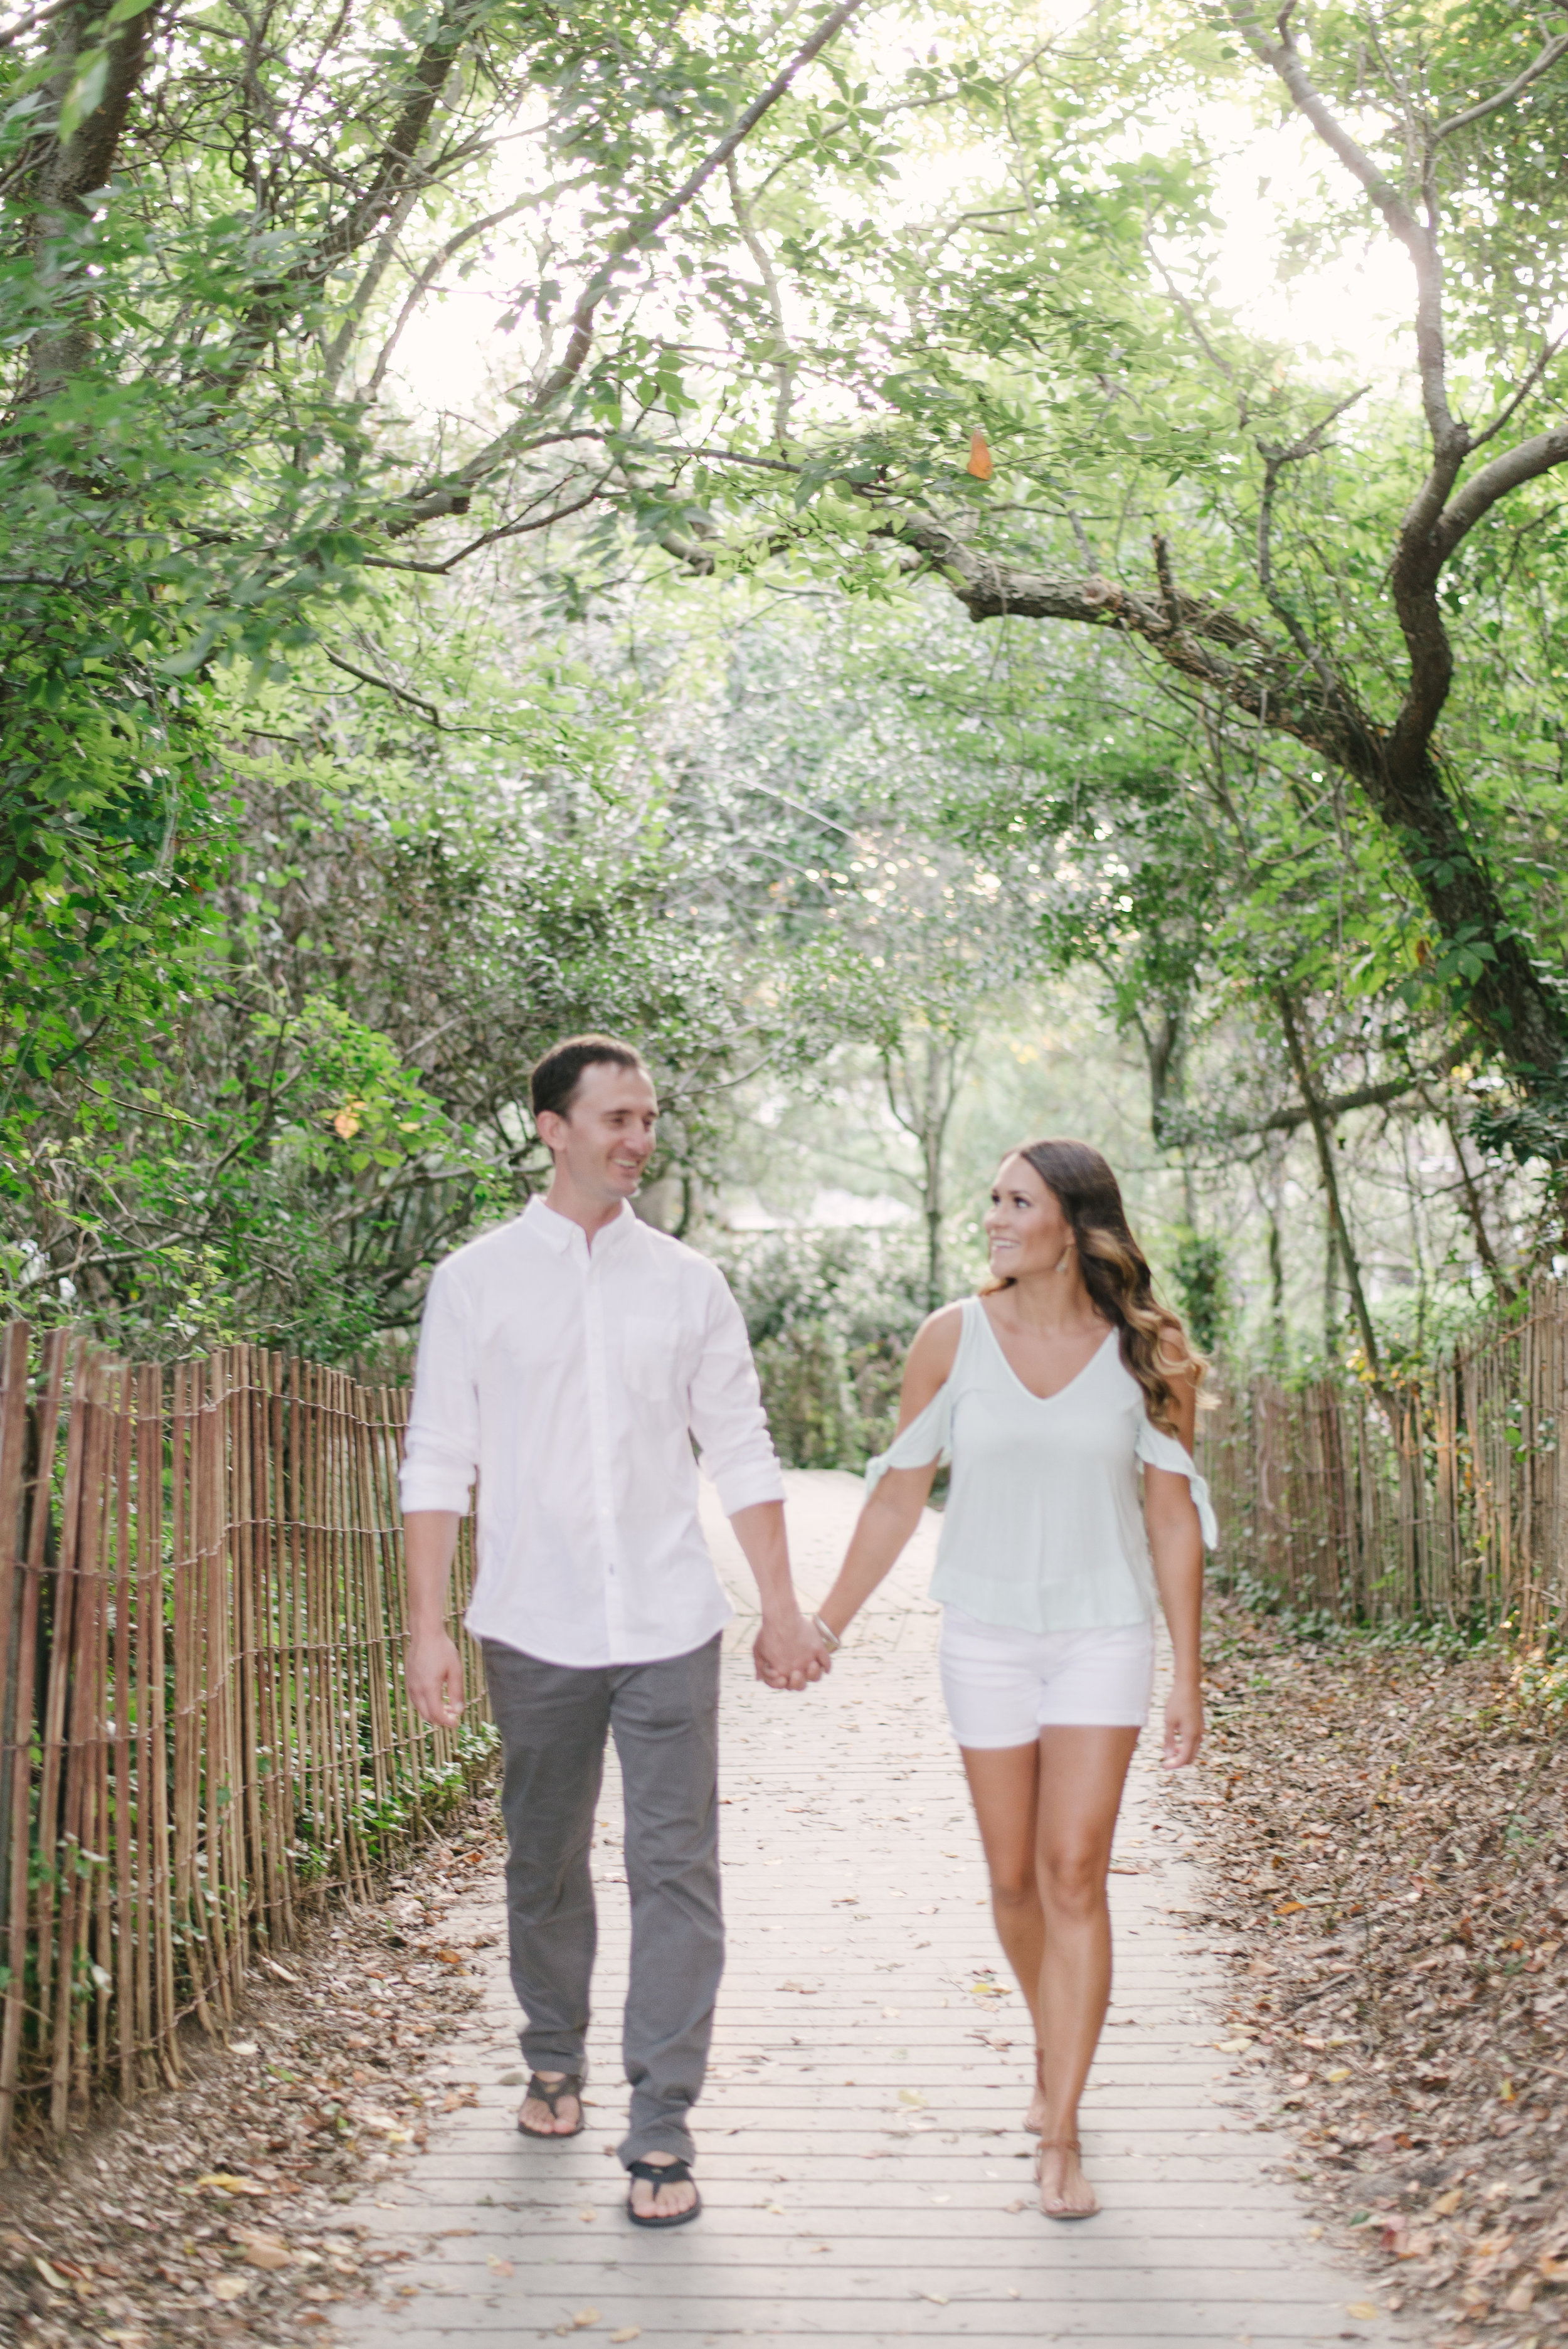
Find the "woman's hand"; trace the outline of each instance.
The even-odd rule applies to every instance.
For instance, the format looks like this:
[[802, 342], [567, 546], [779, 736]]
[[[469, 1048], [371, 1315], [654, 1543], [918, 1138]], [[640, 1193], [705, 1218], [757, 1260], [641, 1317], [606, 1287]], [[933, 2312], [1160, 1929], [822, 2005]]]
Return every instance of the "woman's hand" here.
[[1202, 1692], [1196, 1682], [1176, 1683], [1166, 1703], [1162, 1765], [1169, 1772], [1191, 1765], [1196, 1758], [1203, 1734], [1204, 1721]]

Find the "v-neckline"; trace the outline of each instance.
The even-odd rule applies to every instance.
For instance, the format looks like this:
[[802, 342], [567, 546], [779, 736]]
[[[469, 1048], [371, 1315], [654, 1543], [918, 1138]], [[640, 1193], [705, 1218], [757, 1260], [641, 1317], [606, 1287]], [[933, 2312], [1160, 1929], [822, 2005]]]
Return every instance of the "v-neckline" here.
[[1027, 1387], [1007, 1357], [999, 1336], [991, 1321], [983, 1299], [975, 1299], [982, 1320], [1005, 1370], [1026, 1397], [1037, 1404], [1045, 1405], [1061, 1398], [1088, 1375], [1103, 1354], [1106, 1347], [1118, 1334], [1114, 1327], [1109, 1330], [1094, 1352], [1078, 1371], [1061, 1387], [1046, 1395], [1039, 1395]]

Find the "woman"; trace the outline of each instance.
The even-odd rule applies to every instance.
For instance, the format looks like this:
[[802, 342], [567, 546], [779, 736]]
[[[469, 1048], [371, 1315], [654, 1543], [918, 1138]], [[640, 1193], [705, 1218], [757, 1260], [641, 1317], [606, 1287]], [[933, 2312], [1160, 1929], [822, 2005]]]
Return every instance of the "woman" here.
[[1202, 1365], [1174, 1315], [1155, 1302], [1149, 1267], [1130, 1229], [1116, 1179], [1099, 1152], [1074, 1141], [1024, 1144], [1003, 1162], [985, 1219], [993, 1276], [979, 1294], [931, 1315], [909, 1350], [896, 1441], [868, 1470], [869, 1494], [838, 1579], [817, 1620], [835, 1642], [890, 1569], [916, 1525], [940, 1460], [952, 1456], [952, 1477], [932, 1591], [944, 1605], [940, 1659], [944, 1698], [964, 1760], [988, 1867], [997, 1931], [1036, 2023], [1036, 2093], [1025, 2125], [1041, 2137], [1037, 2163], [1042, 2212], [1054, 2220], [1088, 2218], [1099, 2206], [1080, 2168], [1077, 2110], [1109, 2002], [1110, 1943], [1106, 1887], [1116, 1814], [1151, 1692], [1155, 1588], [1170, 1630], [1175, 1675], [1165, 1714], [1164, 1766], [1190, 1764], [1201, 1744], [1200, 1642], [1203, 1542], [1215, 1539], [1206, 1488], [1190, 1456]]

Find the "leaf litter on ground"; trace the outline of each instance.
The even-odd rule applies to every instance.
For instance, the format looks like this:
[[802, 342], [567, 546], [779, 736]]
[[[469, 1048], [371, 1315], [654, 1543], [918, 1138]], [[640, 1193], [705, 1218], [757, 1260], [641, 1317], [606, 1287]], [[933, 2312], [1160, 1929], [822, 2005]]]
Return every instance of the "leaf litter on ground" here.
[[35, 2122], [22, 2133], [13, 2167], [0, 2177], [0, 2338], [23, 2349], [74, 2349], [103, 2340], [118, 2349], [259, 2349], [327, 2340], [332, 2304], [375, 2291], [408, 2251], [375, 2246], [342, 2209], [396, 2177], [425, 2139], [426, 2117], [469, 2103], [473, 2093], [438, 2078], [452, 2034], [479, 2002], [466, 1951], [454, 1944], [453, 1905], [499, 1878], [505, 1855], [491, 1795], [480, 1794], [419, 1849], [401, 1856], [378, 1908], [325, 1908], [284, 1962], [255, 1959], [225, 2049], [190, 2026], [181, 2042], [183, 2085], [100, 2113], [58, 2147]]
[[1278, 2127], [1294, 2131], [1302, 2152], [1295, 2168], [1364, 2252], [1385, 2307], [1436, 2324], [1435, 2344], [1547, 2344], [1568, 2334], [1568, 1666], [1502, 1640], [1477, 1648], [1299, 1629], [1221, 1599], [1212, 1615], [1207, 1769], [1171, 1796], [1200, 1837], [1210, 1901], [1207, 1921], [1226, 1932], [1234, 1973], [1229, 2024], [1251, 2044], [1222, 2043], [1235, 2061], [1272, 2071]]

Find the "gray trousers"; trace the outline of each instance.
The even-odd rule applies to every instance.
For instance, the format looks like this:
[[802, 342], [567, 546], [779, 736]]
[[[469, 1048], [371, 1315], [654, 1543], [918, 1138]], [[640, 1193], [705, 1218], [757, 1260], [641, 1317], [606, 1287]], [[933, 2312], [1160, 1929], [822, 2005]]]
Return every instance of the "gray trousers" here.
[[582, 2072], [597, 1932], [589, 1857], [608, 1733], [614, 1736], [624, 1788], [624, 1852], [632, 1915], [630, 1982], [624, 2023], [623, 2057], [632, 2093], [629, 2129], [618, 2150], [624, 2165], [655, 2151], [690, 2160], [695, 2150], [686, 2117], [703, 2085], [724, 1951], [717, 1850], [717, 1725], [720, 1641], [717, 1636], [694, 1652], [650, 1663], [584, 1669], [552, 1665], [493, 1640], [482, 1642], [490, 1705], [503, 1744], [502, 1812], [510, 1847], [506, 1872], [511, 1982], [526, 2020], [519, 2036], [524, 2059], [534, 2070]]

